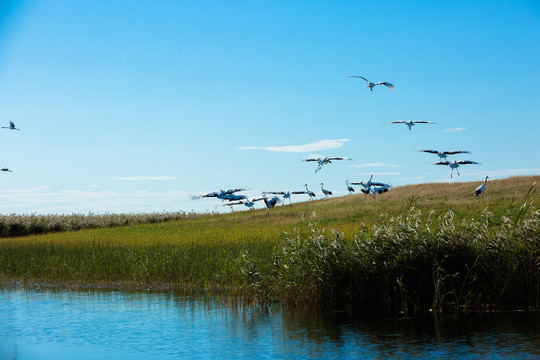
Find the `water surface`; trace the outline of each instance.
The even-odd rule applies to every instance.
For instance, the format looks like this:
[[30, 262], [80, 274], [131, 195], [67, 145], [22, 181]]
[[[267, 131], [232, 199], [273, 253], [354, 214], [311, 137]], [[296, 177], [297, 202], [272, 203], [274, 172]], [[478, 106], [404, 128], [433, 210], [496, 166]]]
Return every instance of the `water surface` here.
[[524, 313], [473, 314], [441, 318], [393, 319], [353, 319], [343, 312], [274, 308], [267, 309], [233, 305], [215, 298], [200, 297], [164, 292], [146, 292], [33, 290], [17, 288], [0, 288], [0, 359], [114, 359], [243, 358], [282, 359], [305, 358], [365, 358], [486, 359], [540, 359], [540, 321], [537, 313]]

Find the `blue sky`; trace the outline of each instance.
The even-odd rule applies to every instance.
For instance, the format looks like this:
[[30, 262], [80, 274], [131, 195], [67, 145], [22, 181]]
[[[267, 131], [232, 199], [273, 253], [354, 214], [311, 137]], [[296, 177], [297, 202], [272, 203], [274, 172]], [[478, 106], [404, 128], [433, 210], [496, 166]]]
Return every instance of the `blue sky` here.
[[[540, 90], [540, 3], [536, 1], [266, 1], [7, 1], [0, 2], [0, 126], [12, 120], [21, 131], [0, 130], [1, 165], [14, 171], [0, 173], [0, 213], [83, 213], [177, 211], [215, 211], [220, 201], [213, 199], [190, 200], [192, 195], [233, 187], [248, 187], [248, 196], [274, 190], [302, 190], [305, 183], [320, 196], [320, 183], [338, 195], [346, 194], [345, 181], [363, 181], [374, 173], [374, 179], [396, 186], [415, 183], [473, 181], [517, 175], [540, 174]], [[452, 180], [448, 167], [429, 165], [438, 158], [418, 149], [467, 150], [472, 153], [451, 158], [477, 161], [481, 165], [464, 165]], [[334, 162], [315, 174], [316, 165], [299, 161], [313, 155], [352, 157], [354, 161]], [[346, 77], [359, 74], [373, 81], [389, 81], [397, 87], [393, 91], [379, 85], [371, 93], [363, 80]], [[435, 125], [417, 125], [410, 131], [403, 125], [385, 124], [397, 120], [433, 120]]]

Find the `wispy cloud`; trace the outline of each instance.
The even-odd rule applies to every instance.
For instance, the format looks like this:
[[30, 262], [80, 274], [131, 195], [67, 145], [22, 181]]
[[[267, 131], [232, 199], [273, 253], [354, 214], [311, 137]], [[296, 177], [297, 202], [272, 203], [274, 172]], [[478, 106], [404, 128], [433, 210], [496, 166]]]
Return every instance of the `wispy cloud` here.
[[457, 132], [466, 130], [469, 128], [463, 127], [460, 127], [456, 128], [449, 128], [444, 131], [446, 132]]
[[489, 170], [484, 171], [476, 170], [464, 170], [459, 172], [463, 175], [470, 176], [478, 176], [482, 177], [485, 176], [489, 176], [494, 178], [512, 176], [536, 175], [540, 174], [540, 168], [531, 168], [527, 169], [511, 169]]
[[292, 152], [299, 153], [316, 151], [327, 150], [341, 147], [344, 143], [350, 141], [349, 139], [339, 139], [335, 140], [323, 140], [312, 143], [301, 145], [293, 145], [274, 147], [255, 147], [251, 146], [241, 147], [237, 148], [240, 150], [253, 150], [258, 149], [276, 152]]
[[176, 178], [177, 177], [167, 176], [134, 176], [132, 177], [120, 177], [114, 178], [114, 180], [125, 181], [144, 181], [153, 180], [151, 181], [158, 180], [171, 180]]
[[370, 175], [378, 176], [380, 175], [385, 176], [397, 176], [401, 174], [402, 173], [396, 172], [373, 172], [371, 173], [361, 173], [356, 175], [361, 176], [372, 176]]
[[367, 163], [363, 164], [359, 164], [351, 165], [347, 165], [348, 167], [357, 168], [364, 168], [379, 167], [394, 168], [398, 168], [401, 166], [399, 165], [394, 164], [378, 163]]

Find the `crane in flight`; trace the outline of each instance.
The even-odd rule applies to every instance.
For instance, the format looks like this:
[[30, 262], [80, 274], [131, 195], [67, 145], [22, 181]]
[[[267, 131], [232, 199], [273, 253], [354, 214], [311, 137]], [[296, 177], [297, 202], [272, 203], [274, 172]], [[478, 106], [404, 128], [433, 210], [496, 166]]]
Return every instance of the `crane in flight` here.
[[4, 127], [1, 127], [7, 129], [12, 130], [20, 130], [20, 129], [15, 127], [15, 125], [13, 121], [9, 121], [9, 127], [2, 126]]
[[304, 162], [317, 162], [318, 164], [317, 168], [315, 171], [315, 173], [319, 171], [324, 165], [332, 163], [332, 161], [339, 160], [353, 160], [352, 158], [342, 157], [310, 157], [310, 158], [302, 160]]
[[441, 160], [442, 161], [447, 158], [447, 155], [461, 154], [463, 153], [470, 154], [470, 152], [468, 151], [457, 150], [455, 151], [446, 151], [428, 150], [418, 150], [418, 152], [424, 152], [428, 153], [437, 154], [438, 156]]
[[459, 177], [460, 175], [458, 169], [459, 165], [472, 164], [480, 164], [477, 162], [465, 160], [454, 160], [450, 162], [446, 161], [441, 161], [434, 163], [431, 164], [434, 165], [444, 165], [448, 166], [452, 169], [451, 174], [451, 178], [453, 177], [453, 173], [454, 169], [455, 169]]
[[374, 83], [365, 78], [361, 76], [347, 76], [350, 78], [359, 78], [364, 80], [367, 82], [367, 86], [369, 87], [372, 92], [373, 90], [373, 88], [378, 85], [383, 85], [392, 90], [396, 87], [392, 84], [388, 82], [378, 82]]
[[1, 171], [6, 172], [12, 172], [12, 170], [8, 169], [10, 168], [4, 167], [0, 169]]
[[[248, 189], [242, 188], [231, 188], [231, 189], [215, 191], [192, 197], [193, 200], [204, 198], [214, 197], [218, 198], [222, 200], [239, 200], [247, 198], [245, 196], [241, 195], [237, 195], [233, 196], [234, 193], [247, 190]], [[235, 196], [243, 196], [239, 198], [235, 198]]]
[[225, 203], [217, 206], [229, 206], [233, 211], [233, 206], [238, 205], [243, 205], [247, 207], [251, 210], [254, 210], [253, 207], [255, 204], [256, 203], [251, 200], [247, 199], [242, 199], [244, 200], [231, 201], [227, 201], [229, 202]]
[[404, 124], [411, 130], [413, 125], [420, 124], [436, 124], [435, 122], [419, 120], [406, 120], [408, 121], [403, 120], [401, 121], [397, 121], [389, 122], [389, 124]]

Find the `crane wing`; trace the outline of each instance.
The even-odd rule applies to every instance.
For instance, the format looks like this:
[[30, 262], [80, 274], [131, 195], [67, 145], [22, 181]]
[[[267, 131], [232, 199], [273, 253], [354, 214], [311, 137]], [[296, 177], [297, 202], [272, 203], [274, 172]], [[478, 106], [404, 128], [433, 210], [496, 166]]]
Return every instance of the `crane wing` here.
[[418, 123], [431, 124], [435, 124], [435, 122], [428, 121], [416, 120], [412, 122], [414, 123]]
[[365, 78], [361, 76], [347, 76], [350, 78], [359, 78], [364, 80], [369, 83], [369, 82], [370, 81]]
[[434, 150], [418, 150], [418, 152], [423, 152], [435, 154], [438, 154], [438, 151]]
[[327, 160], [353, 160], [352, 158], [342, 157], [331, 157], [327, 158]]
[[377, 85], [384, 85], [390, 89], [394, 89], [396, 87], [392, 84], [387, 82], [378, 82], [374, 84]]
[[263, 194], [269, 194], [282, 195], [286, 195], [287, 192], [283, 191], [272, 191], [268, 192], [264, 192]]
[[468, 151], [444, 151], [444, 154], [450, 155], [462, 153], [471, 153]]
[[431, 164], [433, 165], [449, 165], [451, 164], [447, 161], [441, 161], [437, 162]]
[[406, 123], [406, 121], [394, 121], [387, 123], [388, 124], [397, 124]]
[[248, 190], [244, 188], [231, 188], [233, 189], [229, 189], [223, 192], [226, 194], [232, 194], [236, 192]]
[[459, 164], [478, 164], [480, 163], [472, 161], [464, 160], [460, 160], [456, 162]]

